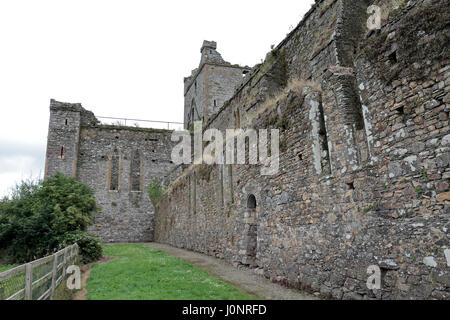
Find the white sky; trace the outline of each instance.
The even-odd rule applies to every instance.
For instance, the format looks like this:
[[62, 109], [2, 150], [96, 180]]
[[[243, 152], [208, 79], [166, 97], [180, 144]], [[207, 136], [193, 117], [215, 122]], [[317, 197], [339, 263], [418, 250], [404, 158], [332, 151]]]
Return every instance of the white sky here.
[[15, 182], [43, 173], [49, 114], [49, 103], [51, 98], [67, 102], [81, 102], [86, 109], [93, 111], [96, 115], [183, 122], [183, 77], [188, 76], [200, 61], [200, 50], [203, 40], [217, 40], [219, 51], [225, 60], [243, 65], [253, 66], [264, 58], [271, 45], [277, 45], [298, 22], [309, 9], [314, 0], [239, 0], [216, 1], [212, 0], [171, 1], [117, 0], [26, 0], [1, 0], [0, 7], [0, 196], [4, 195]]

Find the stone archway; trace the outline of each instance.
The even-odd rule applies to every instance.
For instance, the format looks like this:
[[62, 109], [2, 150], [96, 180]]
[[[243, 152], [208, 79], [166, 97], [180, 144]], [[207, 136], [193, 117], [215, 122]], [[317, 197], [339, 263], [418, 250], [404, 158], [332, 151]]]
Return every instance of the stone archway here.
[[244, 220], [245, 224], [244, 229], [244, 241], [243, 245], [245, 253], [242, 263], [246, 265], [250, 265], [252, 267], [256, 267], [257, 240], [257, 236], [258, 232], [257, 227], [257, 204], [256, 197], [252, 194], [250, 194], [247, 199], [247, 207], [244, 216]]

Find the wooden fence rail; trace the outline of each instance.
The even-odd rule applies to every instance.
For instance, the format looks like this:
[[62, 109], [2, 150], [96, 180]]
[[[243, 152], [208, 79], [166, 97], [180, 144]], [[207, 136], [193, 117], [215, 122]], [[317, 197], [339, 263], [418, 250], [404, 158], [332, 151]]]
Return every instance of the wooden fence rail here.
[[0, 273], [0, 300], [38, 300], [53, 299], [56, 289], [66, 277], [66, 271], [67, 267], [75, 263], [77, 257], [80, 249], [76, 243], [63, 249], [51, 255], [16, 267], [7, 271]]

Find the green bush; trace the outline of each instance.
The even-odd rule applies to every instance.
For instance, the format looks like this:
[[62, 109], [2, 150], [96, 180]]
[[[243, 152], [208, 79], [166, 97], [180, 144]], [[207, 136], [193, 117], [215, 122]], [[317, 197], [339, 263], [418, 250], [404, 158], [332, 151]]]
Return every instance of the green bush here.
[[11, 263], [23, 263], [51, 254], [60, 247], [60, 242], [71, 233], [76, 233], [80, 231], [86, 231], [93, 219], [92, 212], [98, 210], [94, 196], [94, 191], [87, 185], [79, 182], [73, 178], [68, 178], [58, 172], [55, 176], [43, 181], [25, 181], [15, 187], [11, 196], [0, 201], [0, 250], [5, 249], [7, 256], [7, 260]]
[[166, 189], [166, 187], [164, 187], [160, 184], [159, 180], [155, 177], [147, 189], [151, 201], [155, 208], [158, 207], [162, 197]]
[[75, 243], [77, 243], [80, 249], [79, 253], [80, 253], [83, 263], [86, 264], [97, 260], [101, 258], [103, 253], [103, 248], [100, 243], [97, 236], [93, 234], [83, 231], [76, 231], [78, 232], [67, 233], [61, 237], [60, 248], [66, 247]]

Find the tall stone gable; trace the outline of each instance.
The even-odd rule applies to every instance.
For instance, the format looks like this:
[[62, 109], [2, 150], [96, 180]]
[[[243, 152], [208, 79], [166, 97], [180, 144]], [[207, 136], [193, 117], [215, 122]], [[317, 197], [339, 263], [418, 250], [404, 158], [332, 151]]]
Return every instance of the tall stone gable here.
[[153, 219], [155, 210], [146, 191], [147, 187], [154, 178], [158, 178], [163, 184], [170, 184], [169, 172], [175, 167], [171, 160], [171, 152], [173, 144], [170, 139], [172, 131], [118, 126], [101, 125], [92, 112], [86, 110], [79, 104], [65, 103], [51, 100], [50, 109], [50, 117], [46, 158], [45, 178], [60, 172], [67, 176], [72, 176], [87, 184], [95, 190], [95, 196], [101, 211], [95, 215], [95, 221], [90, 230], [99, 235], [103, 242], [141, 242], [153, 240]]

